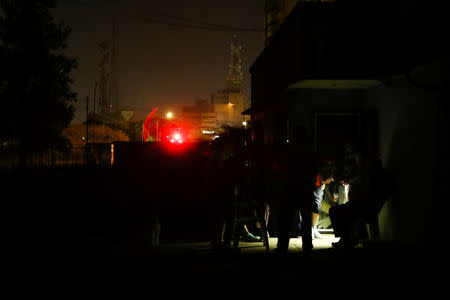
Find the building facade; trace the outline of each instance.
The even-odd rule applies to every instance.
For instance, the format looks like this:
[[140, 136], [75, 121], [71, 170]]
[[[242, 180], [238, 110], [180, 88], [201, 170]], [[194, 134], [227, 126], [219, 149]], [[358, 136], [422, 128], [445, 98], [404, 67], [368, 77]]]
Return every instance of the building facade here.
[[279, 29], [298, 2], [334, 2], [337, 0], [267, 0], [265, 4], [265, 46], [269, 43], [271, 39]]
[[[448, 103], [448, 92], [445, 87], [449, 80], [449, 38], [444, 29], [448, 27], [447, 19], [438, 7], [430, 7], [415, 1], [393, 3], [382, 1], [348, 1], [308, 2], [299, 1], [274, 34], [270, 33], [270, 38], [265, 48], [250, 68], [252, 84], [251, 97], [251, 108], [246, 111], [251, 116], [253, 142], [260, 146], [291, 142], [296, 128], [303, 128], [313, 142], [315, 150], [322, 158], [338, 159], [346, 142], [352, 142], [363, 154], [374, 153], [380, 157], [384, 166], [394, 175], [397, 185], [397, 191], [382, 208], [377, 221], [381, 240], [425, 246], [436, 234], [432, 227], [443, 225], [438, 212], [439, 207], [449, 207], [442, 201], [443, 189], [438, 185], [449, 178], [444, 173], [450, 162], [442, 152], [449, 147], [443, 133], [448, 126]], [[415, 185], [409, 176], [412, 172], [420, 178], [420, 186]]]

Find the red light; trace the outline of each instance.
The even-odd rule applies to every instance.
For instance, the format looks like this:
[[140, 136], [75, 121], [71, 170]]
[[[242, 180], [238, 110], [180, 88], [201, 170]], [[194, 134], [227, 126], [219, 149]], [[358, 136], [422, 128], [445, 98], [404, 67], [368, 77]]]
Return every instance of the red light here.
[[173, 133], [170, 137], [170, 141], [171, 143], [175, 143], [178, 142], [179, 144], [183, 143], [183, 141], [181, 133], [177, 132]]

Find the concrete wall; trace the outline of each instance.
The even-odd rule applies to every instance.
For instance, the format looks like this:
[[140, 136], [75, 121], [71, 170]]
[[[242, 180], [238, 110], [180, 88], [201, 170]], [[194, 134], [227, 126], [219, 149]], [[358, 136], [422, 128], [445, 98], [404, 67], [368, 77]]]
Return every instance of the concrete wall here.
[[346, 112], [357, 111], [361, 109], [363, 104], [365, 91], [353, 90], [331, 90], [309, 89], [299, 89], [290, 92], [284, 97], [291, 102], [288, 116], [289, 122], [291, 129], [297, 126], [303, 126], [306, 128], [308, 135], [313, 136], [314, 134], [314, 121], [313, 116], [314, 112]]
[[435, 169], [437, 133], [437, 121], [436, 123], [438, 96], [433, 92], [417, 88], [401, 78], [392, 81], [391, 85], [385, 85], [369, 90], [364, 104], [370, 108], [377, 108], [379, 115], [379, 129], [380, 153], [383, 164], [394, 176], [397, 183], [397, 190], [393, 197], [385, 204], [379, 216], [381, 240], [394, 241], [405, 244], [420, 244], [424, 243], [433, 226], [432, 206], [434, 194]]

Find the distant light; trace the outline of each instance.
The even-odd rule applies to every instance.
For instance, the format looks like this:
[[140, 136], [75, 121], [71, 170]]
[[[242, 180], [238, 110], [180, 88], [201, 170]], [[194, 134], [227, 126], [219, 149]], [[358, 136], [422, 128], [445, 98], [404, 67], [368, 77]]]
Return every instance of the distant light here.
[[234, 104], [230, 102], [229, 101], [228, 106], [231, 106], [236, 105]]
[[167, 112], [166, 117], [169, 119], [173, 118], [173, 113], [171, 112]]
[[220, 137], [219, 135], [215, 135], [213, 139], [214, 140]]
[[242, 124], [243, 126], [247, 126], [247, 122], [245, 121], [243, 121]]
[[286, 143], [289, 143], [289, 139], [288, 140], [287, 138]]
[[111, 147], [111, 158], [110, 162], [112, 166], [114, 163], [114, 145], [112, 142]]
[[84, 136], [80, 139], [85, 140], [85, 137]]
[[202, 133], [205, 134], [214, 134], [215, 132], [216, 131], [203, 130]]
[[184, 142], [180, 139], [180, 140], [177, 141], [180, 143]]
[[175, 134], [174, 135], [174, 139], [176, 140], [180, 140], [181, 139], [181, 135], [177, 133]]

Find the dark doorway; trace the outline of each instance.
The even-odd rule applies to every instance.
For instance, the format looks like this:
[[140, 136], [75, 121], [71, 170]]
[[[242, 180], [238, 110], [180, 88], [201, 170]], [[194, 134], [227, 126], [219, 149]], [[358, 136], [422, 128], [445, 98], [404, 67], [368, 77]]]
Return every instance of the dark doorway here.
[[[360, 153], [361, 158], [367, 155], [377, 155], [378, 151], [378, 136], [377, 115], [376, 111], [368, 110], [362, 110], [358, 112], [339, 113], [319, 112], [314, 113], [314, 138], [316, 150], [320, 158], [330, 160], [334, 163], [335, 173], [338, 179], [343, 166], [344, 151], [347, 143], [351, 144], [355, 152]], [[338, 180], [332, 184], [327, 186], [328, 192], [324, 194], [319, 222], [319, 228], [331, 228], [331, 223], [329, 219], [329, 207], [348, 201], [347, 194], [347, 190]], [[372, 225], [377, 228], [377, 223]], [[338, 199], [337, 201], [332, 199]]]
[[315, 144], [317, 152], [320, 157], [335, 161], [339, 161], [343, 155], [346, 143], [350, 143], [355, 147], [357, 152], [360, 145], [360, 128], [361, 130], [360, 113], [315, 113]]

